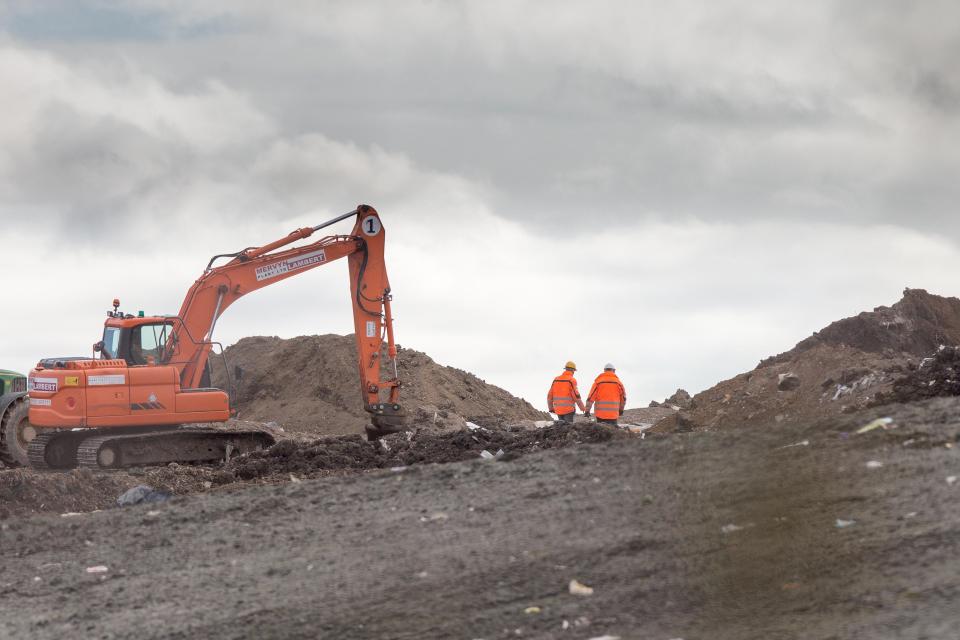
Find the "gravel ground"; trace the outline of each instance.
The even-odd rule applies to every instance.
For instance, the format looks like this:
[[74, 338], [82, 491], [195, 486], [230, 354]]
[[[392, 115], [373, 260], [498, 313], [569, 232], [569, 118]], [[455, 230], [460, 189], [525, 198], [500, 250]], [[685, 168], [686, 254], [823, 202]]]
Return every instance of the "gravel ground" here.
[[[960, 473], [960, 399], [889, 406], [815, 425], [687, 433], [580, 445], [501, 460], [432, 464], [177, 498], [166, 503], [66, 517], [37, 516], [0, 522], [0, 637], [23, 638], [573, 638], [703, 639], [956, 638], [960, 622], [960, 480], [947, 481]], [[859, 427], [879, 416], [890, 416], [897, 427], [856, 434]], [[572, 595], [567, 588], [572, 578], [595, 589], [592, 595]]]

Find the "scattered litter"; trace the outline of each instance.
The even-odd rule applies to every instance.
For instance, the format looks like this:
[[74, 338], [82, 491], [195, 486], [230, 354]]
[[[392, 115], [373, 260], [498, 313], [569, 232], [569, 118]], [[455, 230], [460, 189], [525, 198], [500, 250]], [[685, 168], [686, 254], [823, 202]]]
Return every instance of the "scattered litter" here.
[[135, 505], [143, 503], [156, 503], [166, 501], [171, 497], [169, 493], [159, 491], [147, 485], [139, 485], [130, 489], [117, 498], [117, 502], [118, 506], [122, 507]]
[[721, 533], [728, 534], [736, 532], [745, 528], [731, 523], [721, 527]]
[[303, 481], [292, 473], [289, 474], [289, 475], [291, 482], [296, 484], [301, 482]]
[[448, 519], [448, 515], [439, 511], [428, 516], [421, 516], [419, 521], [423, 522], [442, 521]]
[[430, 574], [426, 571], [422, 571], [418, 573], [417, 572], [416, 577], [422, 579], [427, 578]]
[[905, 518], [912, 518], [916, 517], [917, 513], [918, 512], [910, 512], [904, 515]]
[[883, 467], [883, 463], [880, 461], [874, 460], [872, 460], [867, 462], [865, 466], [869, 469], [875, 469]]
[[146, 513], [147, 518], [148, 517], [156, 517], [160, 515], [162, 511], [156, 510], [151, 510]]
[[537, 614], [541, 613], [541, 608], [536, 606], [531, 606], [524, 609], [524, 613], [529, 615], [530, 614]]
[[885, 428], [893, 423], [893, 418], [889, 417], [884, 417], [873, 420], [856, 431], [857, 434], [862, 434], [878, 428]]
[[846, 528], [856, 524], [855, 520], [836, 519], [835, 524], [836, 528]]
[[483, 428], [473, 422], [467, 421], [465, 424], [468, 429], [472, 431], [475, 430]]
[[68, 512], [60, 514], [62, 518], [63, 517], [73, 517], [78, 516], [85, 515], [88, 513], [95, 513], [100, 511], [98, 510], [94, 510], [96, 511], [88, 512]]
[[109, 571], [109, 567], [102, 565], [98, 565], [94, 566], [86, 567], [86, 573], [91, 574], [100, 574], [105, 573]]
[[575, 579], [572, 579], [569, 583], [569, 593], [573, 595], [584, 596], [589, 596], [593, 594], [594, 590], [593, 588], [581, 583]]
[[542, 420], [534, 422], [534, 427], [538, 429], [542, 429], [546, 427], [552, 426], [555, 422], [552, 420]]
[[909, 446], [915, 442], [916, 442], [916, 440], [912, 438], [903, 442], [902, 445], [903, 447]]
[[504, 450], [500, 447], [494, 456], [497, 460], [498, 459], [502, 458], [505, 454]]
[[947, 484], [949, 485], [953, 485], [958, 480], [957, 476], [953, 475], [952, 476], [948, 476], [946, 479]]
[[562, 630], [568, 630], [571, 626], [568, 620], [564, 619], [561, 626]]
[[493, 454], [487, 450], [482, 450], [480, 453], [480, 457], [484, 459], [490, 460], [495, 458], [494, 454]]
[[602, 636], [596, 636], [589, 639], [590, 640], [621, 640], [619, 636], [608, 635], [604, 635]]
[[655, 425], [652, 423], [624, 423], [620, 424], [620, 428], [635, 434], [641, 434]]
[[805, 446], [809, 446], [809, 440], [805, 440], [798, 442], [778, 447], [778, 449], [782, 449], [794, 447]]
[[382, 440], [379, 440], [380, 444], [384, 451], [388, 452], [391, 450], [389, 445], [388, 444], [385, 440], [381, 439]]
[[392, 472], [397, 473], [405, 471], [408, 468], [405, 466], [398, 466], [394, 467], [391, 467], [390, 470]]
[[209, 489], [212, 488], [212, 482], [210, 481], [204, 481], [202, 484], [202, 485], [205, 489]]

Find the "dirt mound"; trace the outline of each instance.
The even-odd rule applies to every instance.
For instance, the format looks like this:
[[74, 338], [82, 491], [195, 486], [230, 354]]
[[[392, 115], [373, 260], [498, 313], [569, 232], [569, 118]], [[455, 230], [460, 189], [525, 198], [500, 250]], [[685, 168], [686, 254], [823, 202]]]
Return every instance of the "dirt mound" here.
[[960, 298], [936, 296], [922, 289], [905, 289], [902, 300], [889, 307], [882, 306], [833, 323], [797, 344], [792, 350], [761, 362], [760, 366], [767, 366], [792, 359], [801, 353], [820, 346], [847, 347], [871, 353], [905, 353], [921, 357], [933, 352], [942, 344], [951, 345], [960, 344]]
[[918, 366], [894, 382], [889, 393], [878, 394], [875, 405], [897, 402], [903, 403], [937, 397], [960, 396], [960, 348], [943, 346], [933, 356], [923, 359]]
[[227, 467], [228, 472], [243, 480], [294, 473], [305, 478], [322, 471], [381, 469], [428, 463], [447, 463], [478, 458], [484, 450], [493, 453], [503, 450], [505, 459], [541, 450], [565, 447], [574, 444], [603, 442], [618, 438], [626, 439], [633, 437], [629, 432], [592, 423], [555, 424], [536, 430], [515, 429], [507, 430], [474, 429], [449, 433], [420, 435], [410, 439], [404, 434], [397, 434], [376, 442], [368, 442], [358, 436], [341, 436], [309, 442], [284, 441], [267, 450], [249, 454], [232, 461]]
[[[357, 370], [354, 336], [323, 335], [282, 339], [275, 337], [249, 337], [226, 349], [226, 357], [231, 375], [236, 365], [243, 369], [242, 379], [233, 381], [237, 387], [237, 402], [241, 418], [263, 422], [272, 421], [293, 432], [317, 435], [360, 433], [369, 420], [362, 407]], [[486, 426], [498, 426], [548, 418], [525, 401], [462, 370], [437, 364], [426, 354], [410, 349], [401, 349], [398, 358], [398, 372], [403, 383], [402, 402], [418, 422], [428, 421], [440, 431], [463, 428], [466, 420]], [[226, 388], [227, 380], [222, 366], [214, 366], [213, 385]]]
[[[882, 307], [834, 323], [797, 344], [792, 350], [764, 360], [753, 370], [722, 382], [694, 396], [689, 407], [657, 428], [686, 430], [701, 428], [723, 428], [735, 425], [766, 425], [786, 422], [795, 423], [822, 419], [868, 407], [892, 392], [896, 382], [913, 369], [923, 356], [937, 350], [940, 344], [960, 344], [960, 299], [937, 296], [920, 289], [906, 289], [902, 300], [889, 307]], [[907, 389], [908, 383], [904, 383], [900, 399], [930, 397]], [[942, 378], [937, 389], [947, 389], [946, 379]]]

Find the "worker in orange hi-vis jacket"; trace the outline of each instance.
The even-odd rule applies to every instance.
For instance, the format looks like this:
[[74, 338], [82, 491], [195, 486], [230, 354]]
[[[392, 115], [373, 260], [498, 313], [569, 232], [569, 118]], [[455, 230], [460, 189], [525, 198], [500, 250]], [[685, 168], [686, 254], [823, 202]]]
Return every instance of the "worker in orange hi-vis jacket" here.
[[560, 421], [572, 423], [575, 415], [575, 408], [585, 411], [575, 378], [573, 377], [576, 367], [574, 361], [568, 361], [562, 374], [554, 379], [547, 396], [548, 412], [555, 413]]
[[585, 414], [589, 416], [591, 408], [595, 406], [595, 414], [598, 423], [604, 423], [616, 425], [625, 408], [626, 400], [626, 395], [624, 387], [617, 375], [613, 364], [608, 363], [604, 367], [603, 373], [598, 376], [591, 387], [586, 406]]

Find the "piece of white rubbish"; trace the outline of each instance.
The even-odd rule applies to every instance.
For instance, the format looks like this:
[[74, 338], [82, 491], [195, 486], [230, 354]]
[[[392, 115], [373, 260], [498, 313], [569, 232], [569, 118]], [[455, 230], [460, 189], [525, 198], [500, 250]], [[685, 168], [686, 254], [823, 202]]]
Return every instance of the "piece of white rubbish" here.
[[577, 581], [576, 579], [571, 579], [568, 586], [570, 595], [589, 596], [594, 593], [594, 589]]
[[489, 460], [490, 459], [494, 459], [494, 454], [493, 454], [487, 450], [482, 450], [480, 454], [481, 458]]
[[470, 430], [474, 430], [481, 429], [480, 425], [478, 425], [472, 422], [467, 421], [465, 424], [468, 429]]
[[809, 446], [809, 440], [803, 440], [803, 441], [781, 446], [780, 449], [795, 447], [804, 446]]
[[954, 475], [952, 476], [948, 476], [946, 479], [947, 484], [951, 485], [957, 482], [958, 477]]
[[733, 532], [739, 531], [743, 529], [743, 527], [731, 523], [721, 527], [721, 533], [726, 534], [735, 533]]
[[96, 574], [105, 573], [109, 571], [108, 567], [103, 565], [98, 565], [94, 566], [86, 567], [86, 573], [91, 574]]
[[854, 520], [837, 519], [835, 525], [838, 528], [846, 528], [852, 526], [857, 522]]
[[856, 431], [857, 434], [862, 434], [876, 429], [885, 427], [893, 423], [893, 418], [889, 417], [884, 417], [882, 418], [878, 418], [866, 424]]
[[871, 460], [866, 463], [866, 467], [869, 469], [875, 469], [883, 467], [883, 463], [881, 461]]

